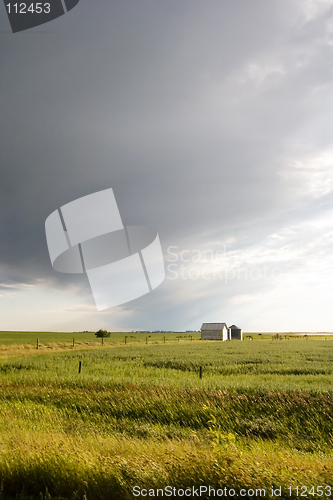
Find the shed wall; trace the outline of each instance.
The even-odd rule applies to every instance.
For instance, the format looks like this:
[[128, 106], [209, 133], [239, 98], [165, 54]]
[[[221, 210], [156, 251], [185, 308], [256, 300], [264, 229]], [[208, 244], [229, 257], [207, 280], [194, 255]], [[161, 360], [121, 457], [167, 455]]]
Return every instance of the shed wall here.
[[202, 330], [201, 333], [201, 339], [206, 340], [222, 340], [222, 331], [220, 330]]
[[242, 333], [241, 329], [237, 329], [233, 328], [234, 329], [230, 329], [231, 335], [231, 339], [235, 339], [242, 340]]

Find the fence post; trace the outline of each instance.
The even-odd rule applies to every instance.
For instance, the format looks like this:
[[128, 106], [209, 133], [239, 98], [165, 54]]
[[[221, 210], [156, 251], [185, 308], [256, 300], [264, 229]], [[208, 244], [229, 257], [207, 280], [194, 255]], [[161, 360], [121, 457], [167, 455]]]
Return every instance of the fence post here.
[[192, 340], [192, 335], [191, 337], [191, 342]]
[[148, 342], [148, 338], [146, 336], [146, 345]]
[[202, 366], [200, 366], [199, 369], [199, 378], [202, 379]]
[[164, 338], [164, 345], [166, 341], [165, 335]]
[[73, 337], [73, 349], [75, 346], [75, 339]]
[[125, 346], [127, 343], [127, 336], [125, 336]]
[[80, 375], [82, 366], [82, 361], [79, 361], [79, 370], [78, 372]]
[[39, 339], [37, 339], [37, 351], [39, 348]]
[[102, 337], [102, 345], [104, 345], [104, 337]]

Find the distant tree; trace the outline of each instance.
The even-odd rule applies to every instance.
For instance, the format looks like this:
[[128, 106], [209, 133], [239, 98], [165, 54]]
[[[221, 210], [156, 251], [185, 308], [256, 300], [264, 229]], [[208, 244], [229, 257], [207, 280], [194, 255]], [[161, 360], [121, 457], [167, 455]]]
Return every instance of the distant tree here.
[[108, 332], [105, 330], [101, 329], [99, 330], [95, 333], [95, 335], [96, 337], [101, 338], [105, 338], [110, 337], [111, 333], [112, 332]]

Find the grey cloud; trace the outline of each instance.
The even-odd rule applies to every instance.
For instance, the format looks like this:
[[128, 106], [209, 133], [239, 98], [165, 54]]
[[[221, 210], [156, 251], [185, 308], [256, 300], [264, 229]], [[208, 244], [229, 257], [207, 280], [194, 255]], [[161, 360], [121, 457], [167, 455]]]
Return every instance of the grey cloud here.
[[[313, 19], [306, 21], [300, 2], [287, 0], [225, 2], [209, 0], [204, 2], [193, 0], [157, 2], [150, 0], [138, 2], [90, 2], [83, 0], [72, 12], [47, 27], [34, 30], [54, 32], [32, 36], [0, 34], [2, 77], [0, 92], [1, 125], [0, 214], [1, 253], [0, 258], [1, 282], [33, 283], [38, 279], [45, 279], [51, 287], [78, 287], [89, 302], [89, 287], [84, 277], [58, 275], [51, 269], [45, 240], [44, 225], [46, 217], [58, 207], [80, 197], [108, 187], [113, 188], [124, 224], [154, 226], [159, 232], [163, 246], [206, 244], [233, 236], [239, 246], [250, 246], [290, 223], [305, 220], [315, 211], [320, 215], [329, 204], [329, 195], [314, 201], [303, 198], [294, 182], [279, 175], [294, 157], [310, 157], [321, 148], [329, 148], [332, 119], [329, 113], [331, 75], [328, 27], [331, 16], [329, 5]], [[219, 287], [209, 290], [205, 283], [197, 285], [198, 299], [182, 313], [175, 303], [178, 284], [169, 283], [156, 292], [156, 311], [173, 311], [174, 318], [190, 321], [192, 307], [205, 307]], [[184, 304], [191, 303], [190, 285], [182, 284]], [[138, 301], [150, 312], [151, 296]], [[0, 18], [0, 29], [6, 30], [5, 20]], [[199, 306], [203, 296], [207, 298], [204, 306]], [[222, 297], [231, 296], [229, 290]]]

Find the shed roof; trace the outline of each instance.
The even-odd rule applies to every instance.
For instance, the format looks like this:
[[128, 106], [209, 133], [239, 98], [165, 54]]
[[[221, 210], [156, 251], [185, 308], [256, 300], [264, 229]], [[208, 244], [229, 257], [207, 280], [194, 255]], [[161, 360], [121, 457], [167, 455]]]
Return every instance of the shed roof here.
[[226, 323], [203, 323], [201, 327], [201, 330], [222, 330], [225, 326], [227, 329], [227, 327]]
[[238, 326], [234, 325], [233, 325], [228, 328], [232, 329], [240, 329]]

